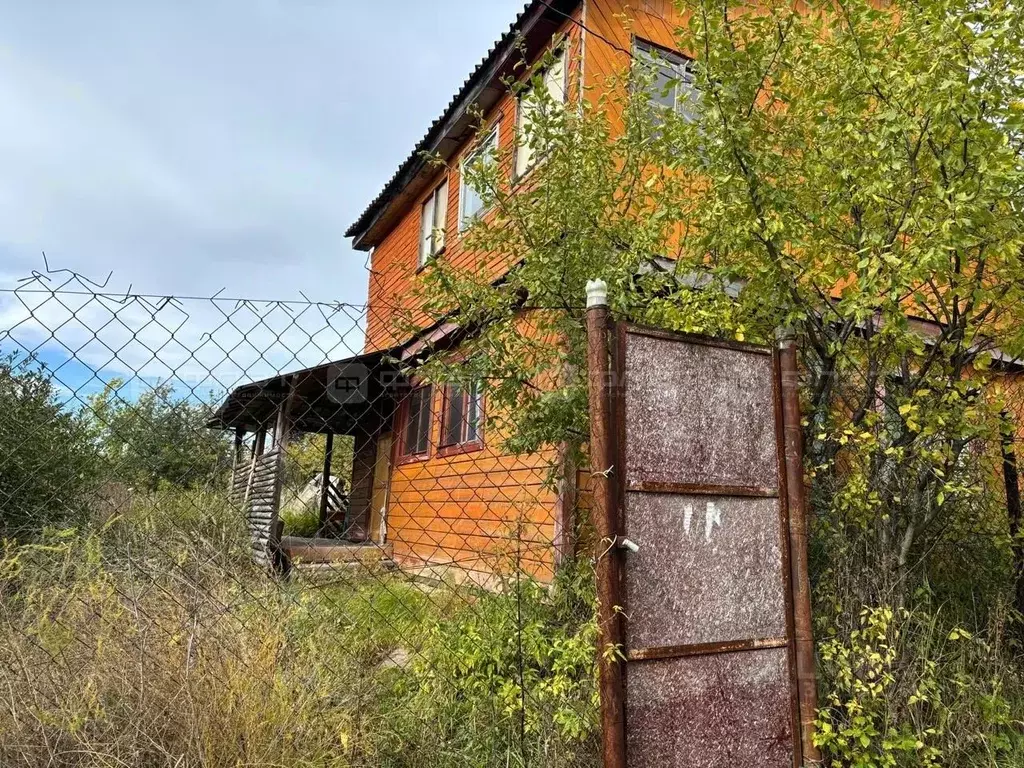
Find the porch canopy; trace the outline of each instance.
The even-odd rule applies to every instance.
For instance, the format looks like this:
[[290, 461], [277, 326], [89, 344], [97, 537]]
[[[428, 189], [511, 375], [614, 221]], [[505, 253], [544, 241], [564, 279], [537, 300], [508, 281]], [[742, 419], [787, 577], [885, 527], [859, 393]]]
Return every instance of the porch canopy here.
[[391, 349], [357, 356], [315, 367], [284, 374], [240, 386], [232, 391], [207, 424], [209, 428], [253, 432], [272, 427], [282, 406], [287, 405], [289, 430], [293, 432], [342, 435], [371, 434], [392, 418], [396, 404], [407, 384], [392, 356]]

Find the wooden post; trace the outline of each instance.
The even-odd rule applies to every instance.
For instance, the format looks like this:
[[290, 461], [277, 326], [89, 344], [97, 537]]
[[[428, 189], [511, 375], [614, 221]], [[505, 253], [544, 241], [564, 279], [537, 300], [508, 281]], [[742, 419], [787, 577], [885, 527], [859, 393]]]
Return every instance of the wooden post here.
[[809, 567], [807, 518], [803, 454], [803, 432], [799, 393], [799, 379], [795, 341], [789, 332], [781, 332], [779, 339], [779, 355], [784, 429], [786, 489], [789, 518], [791, 585], [793, 597], [795, 647], [802, 753], [806, 763], [821, 764], [821, 753], [813, 742], [814, 728], [818, 705]]
[[278, 410], [275, 428], [275, 450], [283, 455], [287, 448], [290, 437], [290, 432], [292, 427], [291, 414], [294, 399], [296, 395], [297, 383], [296, 377], [288, 377], [288, 390], [285, 398]]
[[257, 432], [254, 440], [253, 449], [253, 458], [257, 458], [261, 456], [265, 453], [267, 431], [265, 427], [261, 427]]
[[236, 427], [234, 438], [231, 469], [229, 481], [229, 495], [233, 495], [235, 491], [236, 477], [241, 467], [244, 460], [244, 441], [245, 429], [242, 427]]
[[619, 517], [615, 484], [614, 434], [610, 388], [611, 378], [609, 357], [607, 287], [603, 281], [590, 281], [587, 286], [587, 313], [586, 317], [590, 426], [590, 460], [593, 483], [593, 517], [599, 540], [599, 556], [596, 567], [598, 602], [598, 655], [603, 765], [607, 768], [625, 768], [626, 760], [624, 676], [621, 657], [623, 642], [619, 588], [619, 554], [618, 549]]
[[242, 460], [244, 439], [245, 431], [244, 427], [237, 427], [235, 431], [234, 440], [233, 463], [233, 469], [238, 467], [238, 466]]
[[321, 529], [327, 524], [329, 503], [331, 484], [331, 474], [333, 459], [334, 436], [332, 432], [326, 433], [326, 442], [324, 458], [319, 517], [319, 524]]
[[379, 433], [361, 432], [354, 437], [351, 483], [348, 501], [348, 514], [345, 526], [345, 538], [352, 542], [364, 542], [371, 539], [370, 524]]

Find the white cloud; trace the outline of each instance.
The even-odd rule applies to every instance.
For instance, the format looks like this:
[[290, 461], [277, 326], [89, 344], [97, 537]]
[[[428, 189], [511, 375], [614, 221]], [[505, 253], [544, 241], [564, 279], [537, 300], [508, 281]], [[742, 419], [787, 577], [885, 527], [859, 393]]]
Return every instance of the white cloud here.
[[[53, 266], [72, 268], [100, 281], [113, 270], [115, 289], [155, 294], [224, 295], [287, 300], [306, 296], [327, 302], [364, 303], [366, 254], [352, 252], [342, 233], [379, 191], [475, 65], [520, 9], [522, 0], [356, 3], [345, 0], [108, 0], [35, 3], [0, 0], [0, 102], [5, 106], [0, 135], [0, 289], [9, 289], [42, 263], [40, 251], [46, 251]], [[291, 322], [275, 306], [236, 310], [228, 303], [186, 302], [187, 319], [175, 324], [175, 307], [91, 300], [69, 311], [44, 294], [0, 294], [0, 348], [40, 346], [54, 355], [73, 353], [89, 366], [159, 378], [174, 374], [197, 384], [214, 379], [224, 385], [359, 352], [362, 344], [361, 310], [353, 308], [325, 319], [318, 311]], [[235, 326], [251, 329], [244, 345]]]
[[225, 286], [241, 294], [294, 298], [300, 290], [324, 300], [362, 301], [366, 291], [365, 254], [351, 252], [342, 234], [389, 178], [476, 63], [521, 7], [521, 0], [355, 3], [338, 0], [173, 0], [28, 3], [0, 0], [0, 102], [5, 105], [0, 147], [0, 272], [22, 273], [38, 265], [39, 251], [46, 250], [56, 263], [100, 276], [112, 270], [124, 280], [153, 293], [210, 293]]

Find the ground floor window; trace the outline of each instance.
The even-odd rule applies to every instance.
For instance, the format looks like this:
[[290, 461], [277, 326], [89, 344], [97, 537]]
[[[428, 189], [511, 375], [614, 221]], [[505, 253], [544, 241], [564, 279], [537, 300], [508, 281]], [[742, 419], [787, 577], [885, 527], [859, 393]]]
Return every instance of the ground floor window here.
[[400, 455], [404, 458], [409, 458], [425, 456], [429, 454], [432, 389], [431, 385], [424, 385], [416, 388], [407, 396], [402, 413], [404, 424], [402, 435]]
[[440, 446], [446, 448], [472, 446], [482, 444], [482, 434], [483, 401], [479, 381], [464, 385], [450, 385], [446, 386]]

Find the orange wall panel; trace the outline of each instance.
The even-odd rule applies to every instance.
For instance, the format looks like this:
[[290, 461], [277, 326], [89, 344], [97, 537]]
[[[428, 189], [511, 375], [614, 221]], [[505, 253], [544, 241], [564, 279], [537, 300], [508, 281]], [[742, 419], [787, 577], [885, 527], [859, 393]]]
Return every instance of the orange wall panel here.
[[[467, 250], [459, 230], [460, 206], [460, 164], [475, 143], [471, 137], [449, 161], [446, 169], [438, 169], [426, 192], [403, 212], [400, 220], [374, 250], [370, 263], [366, 351], [382, 349], [407, 340], [409, 335], [401, 329], [411, 321], [419, 328], [428, 327], [440, 318], [427, 317], [420, 309], [415, 293], [418, 276], [419, 244], [422, 204], [447, 176], [448, 182], [448, 201], [445, 252], [441, 258], [458, 267], [468, 268], [477, 265], [481, 255]], [[498, 125], [499, 150], [503, 161], [502, 174], [511, 181], [518, 113], [517, 100], [509, 93], [484, 117], [486, 126]], [[582, 58], [582, 29], [576, 24], [566, 19], [553, 41], [565, 37], [569, 64], [570, 100], [578, 93], [579, 69]], [[500, 276], [500, 269], [493, 274], [495, 279]]]
[[435, 387], [433, 395], [429, 457], [407, 461], [396, 455], [392, 470], [387, 509], [387, 529], [395, 560], [405, 568], [433, 567], [441, 579], [462, 577], [453, 568], [470, 573], [481, 583], [511, 568], [517, 559], [525, 571], [546, 580], [553, 572], [556, 493], [547, 481], [557, 453], [553, 450], [527, 455], [504, 454], [497, 446], [498, 436], [488, 436], [485, 417], [483, 448], [446, 456], [439, 453], [443, 397], [440, 387]]
[[[496, 435], [482, 450], [449, 456], [438, 455], [442, 393], [435, 386], [429, 458], [405, 462], [395, 456], [388, 494], [387, 528], [395, 559], [405, 567], [434, 566], [442, 577], [456, 566], [486, 579], [518, 557], [523, 568], [543, 579], [553, 574], [558, 497], [548, 478], [558, 458], [555, 449], [531, 455], [508, 455], [500, 452]], [[406, 341], [410, 335], [401, 327], [410, 322], [422, 329], [439, 320], [425, 315], [416, 296], [422, 204], [446, 177], [448, 182], [445, 261], [467, 269], [481, 261], [481, 254], [468, 251], [459, 230], [460, 188], [459, 165], [474, 143], [470, 139], [435, 176], [422, 196], [411, 203], [371, 255], [366, 348], [368, 352]], [[597, 93], [609, 76], [622, 73], [629, 65], [630, 57], [614, 48], [632, 49], [632, 33], [658, 44], [673, 48], [673, 28], [679, 21], [670, 0], [644, 0], [634, 9], [614, 0], [585, 0], [576, 19], [612, 44], [582, 31], [580, 24], [567, 20], [558, 33], [567, 39], [570, 101], [583, 95], [581, 84]], [[485, 117], [485, 125], [497, 125], [503, 175], [511, 180], [518, 115], [516, 99], [507, 94]], [[585, 505], [589, 500], [587, 477], [580, 473], [580, 501]], [[495, 278], [508, 266], [498, 262]]]

